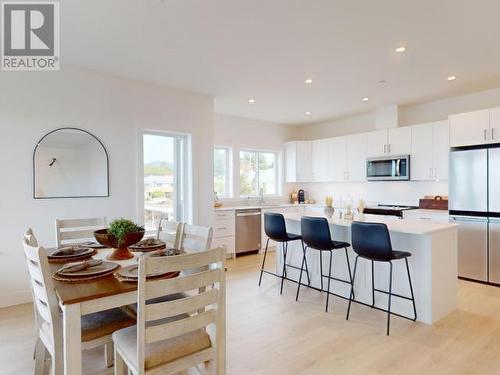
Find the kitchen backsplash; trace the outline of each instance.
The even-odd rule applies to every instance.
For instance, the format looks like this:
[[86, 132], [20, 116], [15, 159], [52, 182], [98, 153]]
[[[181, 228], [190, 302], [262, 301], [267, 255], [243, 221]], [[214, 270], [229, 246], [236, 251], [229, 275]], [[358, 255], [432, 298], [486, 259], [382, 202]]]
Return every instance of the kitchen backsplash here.
[[347, 182], [339, 183], [301, 183], [287, 184], [286, 191], [291, 192], [294, 190], [303, 189], [306, 191], [306, 199], [315, 199], [317, 203], [323, 204], [325, 196], [332, 195], [334, 199], [334, 205], [337, 206], [342, 199], [343, 205], [352, 203], [356, 205], [359, 199], [364, 199], [370, 205], [377, 204], [418, 205], [419, 199], [426, 195], [448, 195], [448, 181], [428, 182], [413, 182], [379, 181], [381, 182], [363, 182], [351, 183]]

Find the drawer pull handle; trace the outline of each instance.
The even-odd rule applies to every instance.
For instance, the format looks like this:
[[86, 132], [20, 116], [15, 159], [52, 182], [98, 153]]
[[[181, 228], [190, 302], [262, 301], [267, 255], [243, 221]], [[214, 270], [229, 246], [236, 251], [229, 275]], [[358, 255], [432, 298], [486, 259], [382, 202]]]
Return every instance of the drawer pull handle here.
[[221, 228], [217, 228], [217, 230], [224, 230], [228, 228], [225, 227], [219, 227]]

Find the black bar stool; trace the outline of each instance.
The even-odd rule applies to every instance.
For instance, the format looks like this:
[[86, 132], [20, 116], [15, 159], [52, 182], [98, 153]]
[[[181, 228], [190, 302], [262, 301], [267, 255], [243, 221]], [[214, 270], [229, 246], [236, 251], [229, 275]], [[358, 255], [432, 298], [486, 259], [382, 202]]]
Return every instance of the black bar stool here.
[[[299, 293], [301, 284], [302, 272], [306, 258], [306, 250], [311, 249], [320, 251], [320, 263], [321, 285], [321, 290], [324, 291], [323, 284], [323, 278], [328, 276], [323, 275], [322, 254], [325, 251], [329, 251], [330, 255], [330, 261], [328, 279], [326, 306], [325, 311], [328, 312], [329, 295], [331, 294], [330, 289], [330, 283], [332, 279], [338, 281], [350, 284], [352, 284], [352, 276], [350, 266], [349, 257], [347, 249], [350, 245], [350, 243], [334, 241], [331, 238], [330, 230], [328, 222], [326, 218], [318, 217], [307, 217], [305, 216], [301, 218], [301, 230], [303, 245], [305, 242], [304, 254], [298, 286], [297, 288], [296, 301], [298, 301]], [[341, 249], [344, 248], [349, 275], [349, 281], [332, 277], [333, 250]]]
[[[371, 261], [372, 275], [372, 307], [374, 307], [375, 299], [375, 291], [388, 294], [387, 327], [387, 335], [389, 335], [390, 326], [391, 304], [391, 297], [394, 296], [412, 301], [414, 313], [413, 321], [417, 320], [417, 315], [414, 296], [408, 262], [408, 257], [412, 256], [410, 252], [393, 251], [389, 233], [386, 224], [380, 223], [352, 222], [351, 229], [353, 248], [357, 255], [355, 262], [353, 279], [346, 318], [348, 321], [351, 303], [353, 299], [354, 280], [356, 275], [357, 262], [359, 257], [364, 258]], [[392, 293], [392, 279], [393, 267], [392, 260], [404, 259], [405, 261], [411, 295], [411, 298]], [[389, 287], [389, 292], [374, 288], [374, 262], [387, 262], [390, 264]]]
[[[286, 272], [286, 267], [299, 268], [289, 264], [286, 264], [286, 260], [288, 249], [288, 242], [302, 240], [300, 235], [292, 234], [287, 232], [284, 216], [278, 213], [264, 213], [264, 226], [265, 232], [268, 238], [266, 244], [259, 280], [259, 287], [261, 284], [263, 272], [281, 278], [280, 294], [282, 295], [284, 279], [287, 277]], [[270, 239], [283, 244], [283, 270], [281, 276], [269, 271], [264, 270], [268, 247]], [[307, 261], [306, 259], [305, 264], [308, 281], [310, 284], [310, 280], [307, 265]], [[305, 267], [303, 263], [301, 267]], [[302, 248], [304, 249], [303, 243]]]

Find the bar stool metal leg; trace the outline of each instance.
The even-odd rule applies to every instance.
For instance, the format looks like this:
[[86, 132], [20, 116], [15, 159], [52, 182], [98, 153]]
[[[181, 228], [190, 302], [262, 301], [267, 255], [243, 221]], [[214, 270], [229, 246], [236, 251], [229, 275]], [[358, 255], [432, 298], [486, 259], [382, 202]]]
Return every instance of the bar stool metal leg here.
[[304, 261], [306, 273], [308, 281], [308, 286], [310, 286], [310, 276], [308, 270], [307, 257], [305, 255], [305, 249], [303, 241], [301, 239], [302, 246], [304, 253]]
[[298, 301], [299, 294], [301, 283], [302, 275], [304, 267], [304, 265], [306, 261], [306, 251], [307, 247], [304, 247], [304, 245], [302, 241], [303, 251], [303, 258], [301, 266], [300, 274], [297, 288], [296, 297], [296, 301]]
[[[344, 247], [345, 251], [346, 258], [348, 270], [349, 275], [349, 279], [352, 285], [352, 275], [350, 265], [349, 257], [348, 253], [348, 249]], [[355, 294], [353, 290], [353, 299], [355, 299]]]
[[[288, 247], [288, 240], [286, 243], [284, 257], [284, 262], [286, 259]], [[287, 273], [286, 262], [284, 264], [284, 275], [285, 279], [287, 277]]]
[[330, 253], [330, 259], [329, 272], [328, 281], [327, 286], [328, 284], [327, 290], [327, 294], [326, 303], [325, 312], [328, 312], [328, 308], [330, 291], [331, 276], [332, 270], [333, 257], [332, 256], [333, 254], [331, 250]]
[[280, 295], [282, 294], [284, 281], [286, 272], [286, 260], [287, 252], [288, 242], [284, 242], [283, 245], [284, 252], [283, 261], [283, 269], [281, 279]]
[[389, 336], [390, 324], [391, 306], [392, 286], [392, 280], [393, 266], [391, 261], [389, 261], [390, 267], [389, 287], [388, 309], [387, 322], [387, 336]]
[[347, 312], [346, 316], [346, 320], [350, 319], [349, 318], [350, 309], [352, 300], [353, 299], [353, 295], [355, 279], [357, 268], [358, 260], [359, 256], [356, 256], [354, 269], [353, 274], [353, 278], [351, 286], [351, 290], [349, 300]]
[[321, 287], [321, 291], [323, 291], [324, 290], [323, 285], [323, 268], [322, 255], [322, 251], [320, 251], [320, 271]]
[[372, 281], [372, 307], [376, 306], [375, 305], [375, 298], [374, 277], [374, 262], [372, 259], [371, 263]]
[[265, 262], [267, 254], [269, 241], [270, 239], [268, 238], [266, 242], [266, 245], [263, 260], [260, 274], [259, 281], [258, 285], [260, 286], [261, 284], [263, 273], [265, 265]]
[[417, 315], [415, 301], [414, 294], [412, 286], [411, 278], [409, 268], [408, 262], [408, 258], [405, 258], [406, 266], [408, 277], [411, 294], [411, 297], [413, 305], [414, 315], [414, 319], [412, 320], [416, 321]]

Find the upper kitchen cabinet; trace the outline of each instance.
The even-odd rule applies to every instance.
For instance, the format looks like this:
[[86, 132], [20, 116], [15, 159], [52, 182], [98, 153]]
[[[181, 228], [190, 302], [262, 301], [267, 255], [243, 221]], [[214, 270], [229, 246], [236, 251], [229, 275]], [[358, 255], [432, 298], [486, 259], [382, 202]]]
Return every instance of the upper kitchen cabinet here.
[[411, 150], [411, 129], [408, 127], [402, 127], [400, 128], [393, 128], [374, 131], [366, 134], [368, 138], [367, 147], [367, 156], [399, 155], [400, 154], [410, 154]]
[[448, 174], [449, 133], [448, 121], [437, 122], [413, 126], [411, 128], [412, 143], [411, 158], [411, 180], [448, 180]]
[[331, 180], [335, 182], [345, 181], [347, 176], [346, 171], [346, 137], [337, 137], [331, 139], [331, 158], [328, 167], [330, 171]]
[[365, 132], [360, 134], [355, 134], [345, 137], [346, 151], [346, 180], [348, 181], [357, 182], [366, 181], [366, 168], [367, 146], [367, 136]]
[[313, 180], [312, 165], [312, 141], [295, 141], [293, 142], [289, 142], [285, 144], [285, 176], [286, 182], [310, 182]]
[[[490, 110], [481, 110], [472, 112], [451, 115], [449, 116], [450, 136], [450, 143], [451, 147], [482, 144], [486, 143], [490, 143], [492, 138], [496, 138], [498, 132], [493, 131], [493, 137], [491, 137], [490, 121]], [[498, 109], [491, 110], [491, 112], [498, 117]]]
[[411, 134], [411, 127], [401, 127], [399, 128], [392, 128], [388, 129], [388, 136], [387, 153], [391, 155], [410, 154], [412, 141]]
[[312, 176], [314, 182], [324, 182], [331, 181], [331, 174], [329, 169], [331, 156], [332, 144], [332, 139], [320, 139], [312, 142]]
[[367, 143], [367, 156], [371, 157], [384, 155], [387, 151], [387, 147], [388, 139], [387, 129], [382, 129], [384, 130], [379, 130], [367, 133], [366, 134], [369, 141]]
[[500, 141], [500, 107], [490, 109], [490, 133], [491, 141], [494, 143], [499, 143]]

